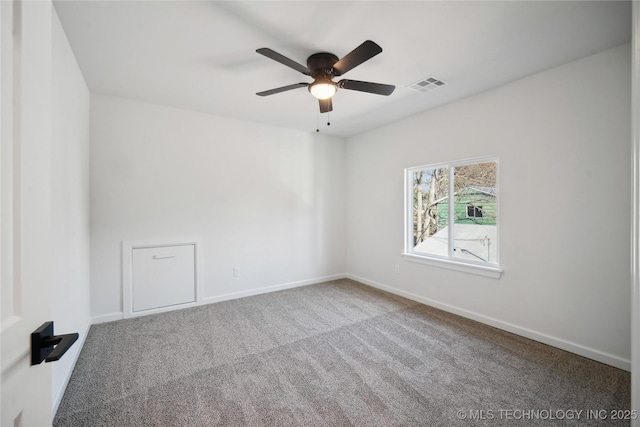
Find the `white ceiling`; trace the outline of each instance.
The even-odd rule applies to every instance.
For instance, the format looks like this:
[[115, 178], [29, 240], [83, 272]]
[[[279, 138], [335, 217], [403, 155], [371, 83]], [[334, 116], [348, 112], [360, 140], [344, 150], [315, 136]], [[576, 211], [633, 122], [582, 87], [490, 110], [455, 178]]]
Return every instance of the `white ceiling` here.
[[[311, 82], [310, 78], [256, 53], [257, 48], [268, 47], [302, 64], [313, 53], [327, 51], [342, 57], [369, 38], [384, 48], [382, 53], [347, 73], [344, 78], [397, 85], [396, 91], [388, 97], [341, 89], [333, 98], [334, 111], [330, 113], [331, 126], [326, 127], [326, 114], [320, 115], [320, 131], [331, 135], [350, 136], [419, 112], [630, 41], [631, 29], [631, 2], [603, 1], [508, 1], [342, 2], [314, 1], [292, 2], [116, 1], [53, 1], [91, 92], [136, 99], [283, 127], [315, 132], [318, 113], [317, 101], [303, 88], [265, 97], [255, 96], [257, 92], [299, 82]], [[431, 74], [449, 83], [435, 91], [423, 94], [406, 89], [408, 85]]]

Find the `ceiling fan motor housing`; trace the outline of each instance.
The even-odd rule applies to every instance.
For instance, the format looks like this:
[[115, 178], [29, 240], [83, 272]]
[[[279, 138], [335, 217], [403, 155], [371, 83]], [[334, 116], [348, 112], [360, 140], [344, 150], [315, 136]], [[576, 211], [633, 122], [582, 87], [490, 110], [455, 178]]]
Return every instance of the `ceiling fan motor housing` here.
[[339, 58], [335, 55], [330, 53], [322, 52], [311, 55], [307, 58], [307, 67], [311, 72], [311, 76], [315, 79], [321, 77], [326, 77], [330, 79], [336, 75], [333, 69], [333, 65], [338, 62]]

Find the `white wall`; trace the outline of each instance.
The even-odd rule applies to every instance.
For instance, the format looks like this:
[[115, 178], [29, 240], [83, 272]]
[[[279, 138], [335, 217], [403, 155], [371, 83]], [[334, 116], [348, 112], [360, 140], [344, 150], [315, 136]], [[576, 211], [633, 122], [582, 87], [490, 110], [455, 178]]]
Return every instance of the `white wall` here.
[[54, 10], [52, 36], [52, 76], [53, 80], [52, 103], [52, 228], [53, 250], [52, 314], [56, 334], [78, 332], [82, 335], [80, 340], [58, 361], [52, 365], [52, 398], [55, 413], [90, 325], [89, 221], [89, 92], [57, 15]]
[[[354, 137], [347, 141], [347, 188], [348, 272], [352, 277], [515, 332], [628, 369], [630, 353], [630, 269], [629, 250], [630, 218], [630, 45], [625, 45], [576, 61]], [[499, 182], [500, 196], [500, 258], [504, 273], [499, 280], [403, 261], [400, 256], [403, 249], [403, 168], [493, 154], [500, 158]], [[400, 265], [400, 275], [393, 274], [395, 264]]]
[[[196, 112], [105, 96], [91, 94], [91, 310], [95, 320], [114, 320], [122, 312], [121, 245], [122, 240], [158, 240], [185, 237], [202, 237], [204, 249], [205, 298], [212, 300], [253, 292], [266, 287], [309, 281], [345, 272], [345, 142], [340, 139], [228, 119]], [[239, 277], [233, 278], [233, 267], [241, 269]]]

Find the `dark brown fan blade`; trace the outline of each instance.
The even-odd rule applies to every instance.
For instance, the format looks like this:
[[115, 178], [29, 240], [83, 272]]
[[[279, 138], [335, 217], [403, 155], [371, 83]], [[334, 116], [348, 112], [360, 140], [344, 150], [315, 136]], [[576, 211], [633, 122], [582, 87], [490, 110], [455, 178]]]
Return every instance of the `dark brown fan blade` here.
[[311, 71], [306, 67], [268, 48], [261, 48], [256, 50], [256, 52], [265, 56], [271, 59], [289, 67], [306, 75], [310, 75]]
[[302, 87], [304, 87], [308, 86], [308, 83], [298, 83], [294, 84], [269, 90], [256, 93], [256, 95], [261, 96], [267, 96], [286, 91]]
[[387, 96], [391, 94], [395, 89], [395, 85], [390, 85], [375, 83], [345, 79], [338, 82], [338, 87], [340, 88], [359, 91]]
[[350, 70], [361, 64], [382, 52], [382, 48], [371, 40], [367, 40], [333, 65], [333, 67], [336, 77], [344, 74]]
[[333, 99], [329, 98], [325, 100], [319, 100], [320, 113], [326, 113], [332, 111], [332, 100]]

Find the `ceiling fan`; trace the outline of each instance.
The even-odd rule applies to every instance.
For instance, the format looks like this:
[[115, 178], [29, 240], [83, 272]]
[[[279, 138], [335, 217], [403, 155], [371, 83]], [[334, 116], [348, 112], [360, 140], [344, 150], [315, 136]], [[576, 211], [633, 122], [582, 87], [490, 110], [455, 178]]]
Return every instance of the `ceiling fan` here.
[[340, 76], [382, 52], [382, 48], [372, 41], [367, 40], [341, 59], [331, 53], [322, 52], [314, 54], [308, 57], [306, 67], [268, 48], [257, 49], [256, 52], [313, 78], [313, 83], [297, 83], [257, 93], [258, 96], [267, 96], [302, 87], [308, 87], [309, 92], [319, 100], [320, 113], [332, 112], [332, 97], [338, 89], [346, 89], [388, 96], [394, 91], [395, 86], [391, 85], [344, 79], [337, 82], [333, 82], [334, 77]]

